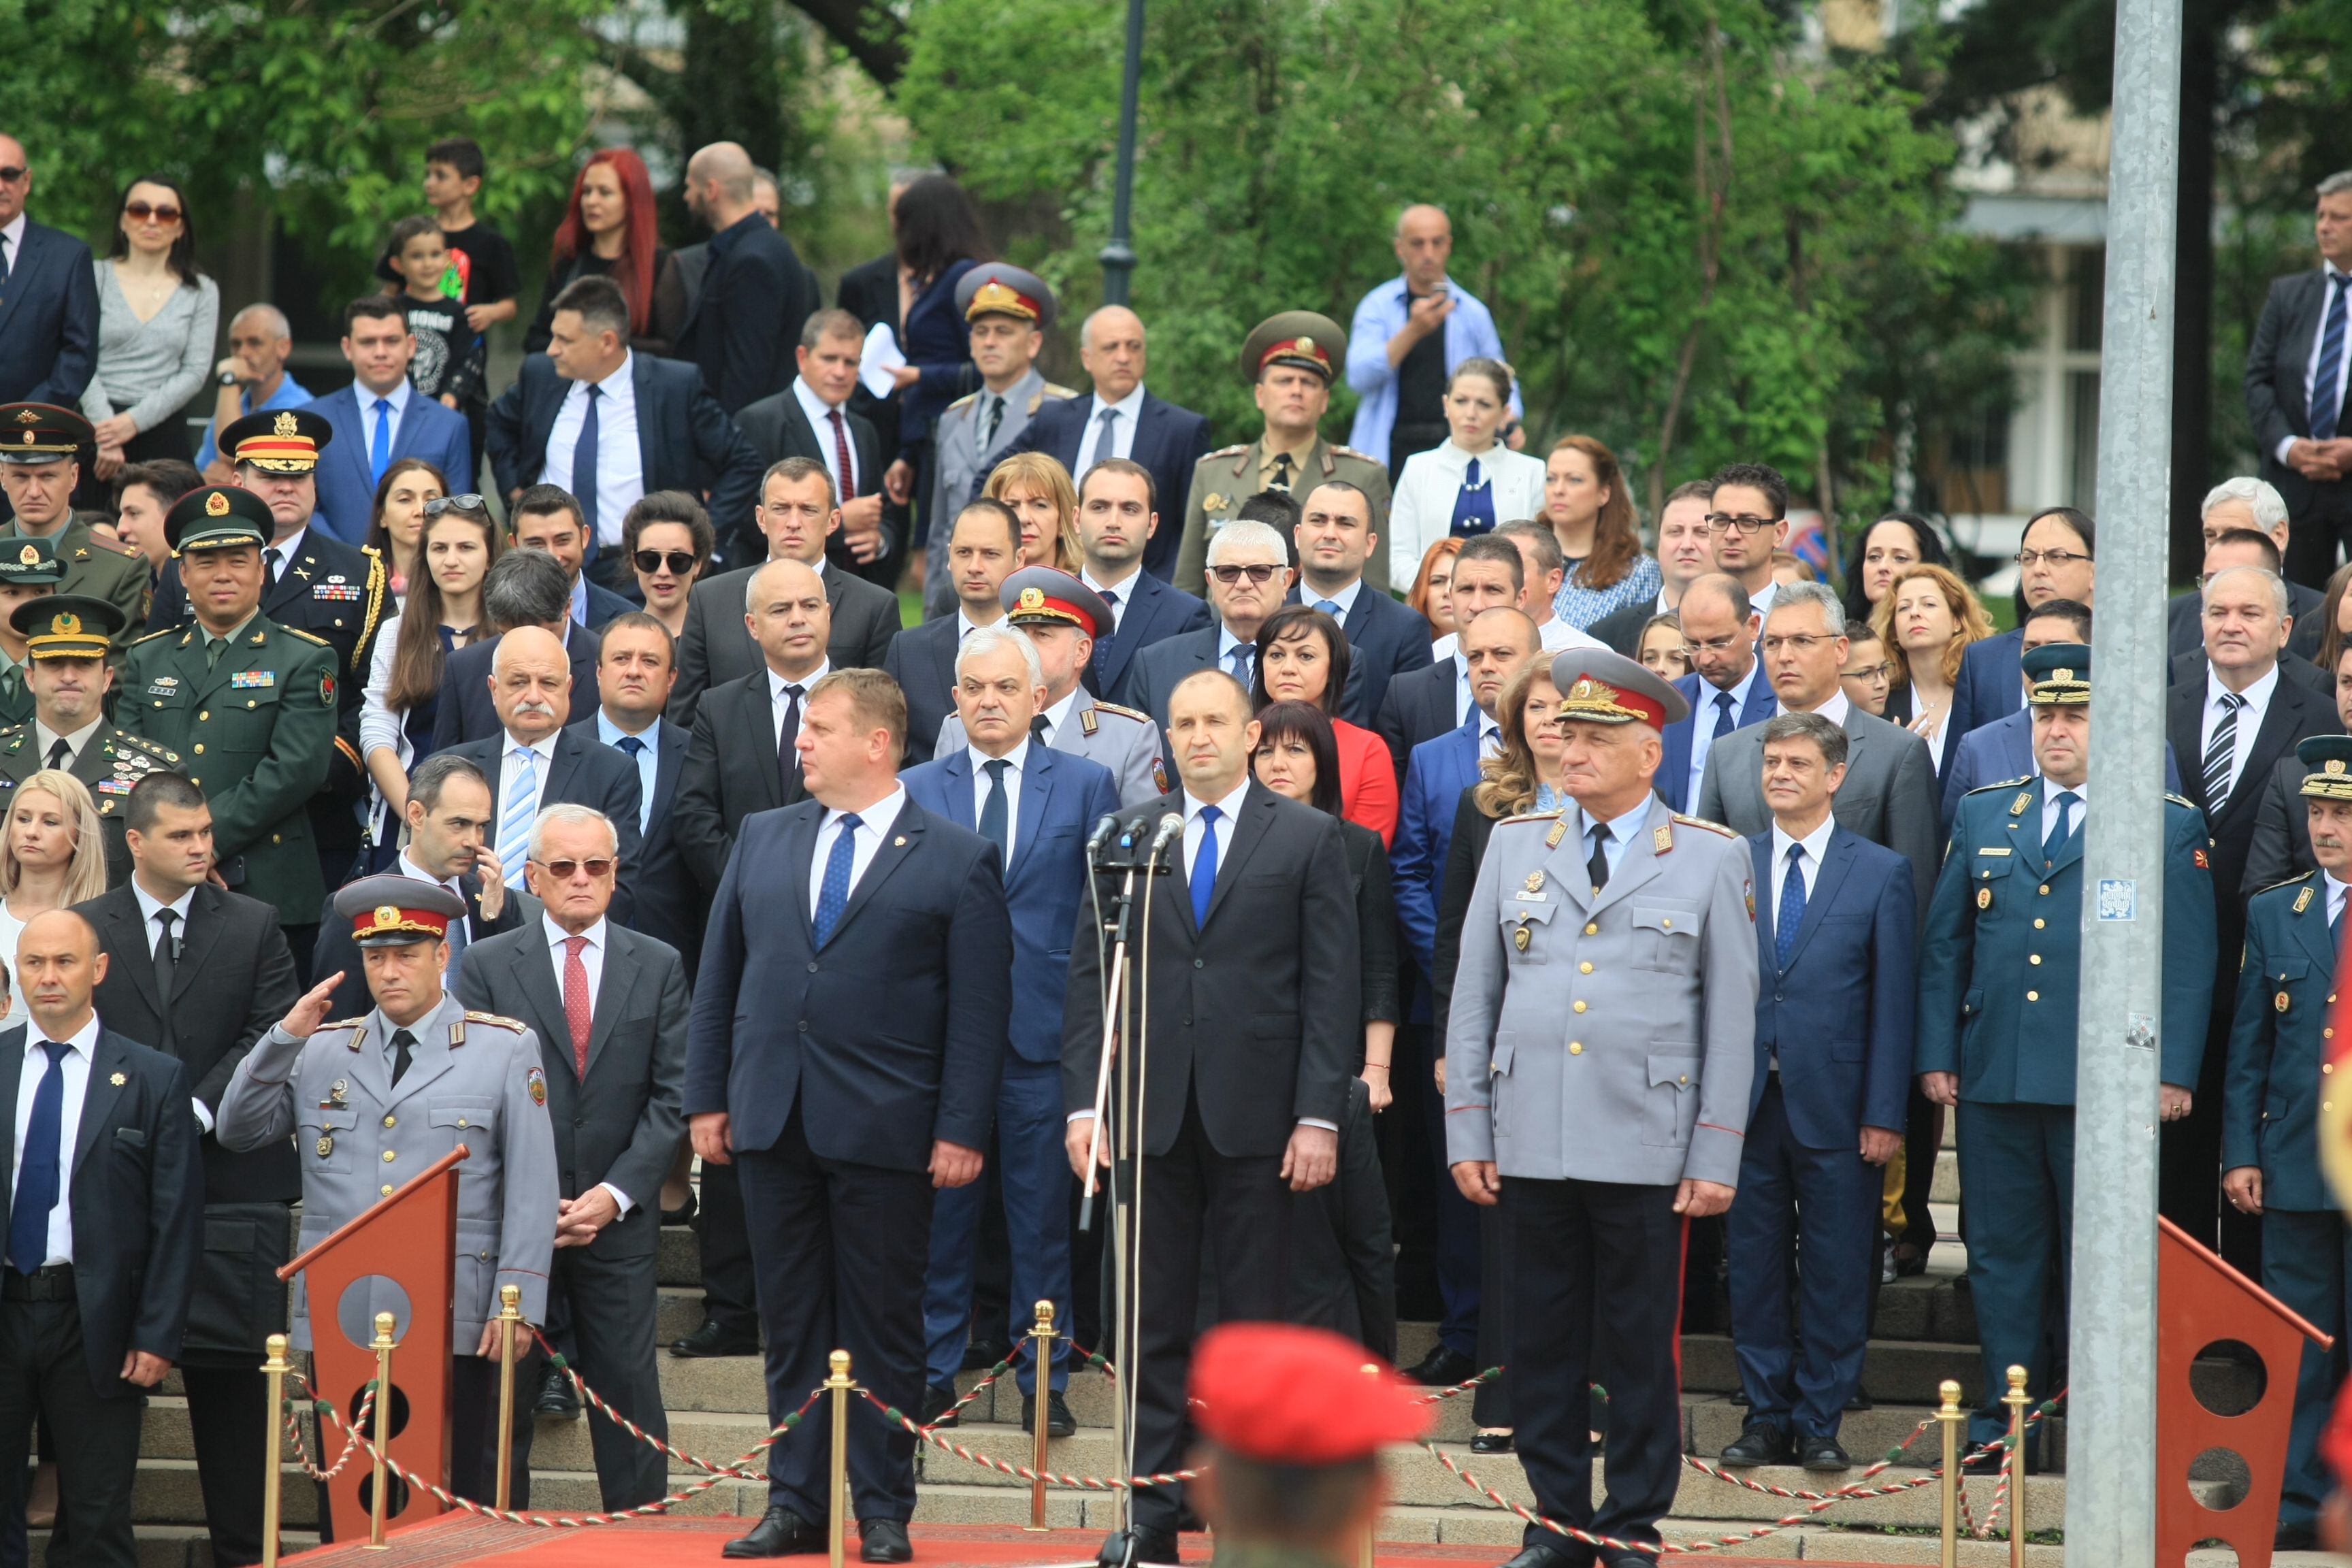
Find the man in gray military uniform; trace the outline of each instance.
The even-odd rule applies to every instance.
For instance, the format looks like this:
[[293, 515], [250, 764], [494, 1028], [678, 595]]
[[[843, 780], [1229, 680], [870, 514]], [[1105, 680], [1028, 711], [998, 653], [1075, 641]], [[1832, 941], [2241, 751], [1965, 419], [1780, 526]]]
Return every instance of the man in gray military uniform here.
[[[499, 1373], [495, 1321], [499, 1287], [519, 1285], [524, 1318], [543, 1322], [561, 1187], [539, 1044], [531, 1030], [515, 1020], [467, 1010], [444, 989], [447, 921], [464, 916], [465, 903], [441, 885], [385, 874], [352, 882], [335, 896], [335, 916], [351, 920], [375, 1008], [361, 1018], [325, 1022], [341, 974], [326, 975], [238, 1066], [220, 1105], [216, 1131], [222, 1145], [241, 1152], [294, 1134], [304, 1176], [300, 1248], [311, 1247], [463, 1142], [470, 1152], [459, 1169], [453, 1342], [450, 1488], [476, 1501], [494, 1500]], [[364, 1343], [374, 1313], [401, 1307], [395, 1291], [379, 1287], [369, 1298], [352, 1291], [341, 1305], [342, 1327]], [[292, 1342], [308, 1349], [313, 1334], [306, 1295], [297, 1288]], [[528, 1470], [519, 1467], [512, 1486], [514, 1507], [528, 1508]], [[536, 1388], [536, 1369], [519, 1362], [518, 1386]], [[530, 1420], [529, 1400], [517, 1401], [518, 1421]]]
[[1045, 382], [1034, 363], [1058, 310], [1055, 295], [1042, 279], [1021, 268], [995, 262], [974, 266], [957, 285], [957, 306], [968, 322], [971, 354], [982, 388], [950, 405], [935, 421], [933, 486], [926, 500], [929, 532], [924, 598], [927, 618], [952, 613], [956, 602], [947, 555], [953, 520], [966, 503], [978, 497], [982, 482], [1047, 399], [1074, 398], [1075, 390]]
[[[1168, 792], [1158, 731], [1150, 717], [1134, 710], [1097, 701], [1079, 683], [1079, 672], [1088, 666], [1097, 628], [1112, 624], [1109, 605], [1075, 576], [1054, 568], [1032, 565], [1011, 574], [1000, 594], [1008, 624], [1023, 627], [1036, 647], [1046, 680], [1046, 704], [1032, 722], [1033, 730], [1050, 748], [1093, 760], [1114, 773], [1122, 808], [1138, 808]], [[933, 757], [961, 754], [968, 742], [960, 719], [950, 714], [941, 727]]]
[[[1570, 648], [1554, 660], [1570, 809], [1507, 819], [1495, 826], [1466, 912], [1446, 1037], [1447, 1152], [1455, 1183], [1472, 1202], [1491, 1206], [1506, 1194], [1517, 1241], [1510, 1364], [1517, 1451], [1542, 1513], [1620, 1540], [1653, 1542], [1675, 1499], [1682, 1456], [1676, 1338], [1685, 1222], [1728, 1208], [1738, 1173], [1750, 1092], [1759, 962], [1753, 928], [1750, 847], [1724, 827], [1675, 813], [1652, 793], [1664, 726], [1689, 712], [1683, 696], [1639, 664], [1604, 649]], [[1607, 1500], [1594, 1509], [1586, 1389], [1597, 1343], [1608, 1344]], [[1587, 1568], [1593, 1549], [1532, 1524], [1509, 1568]], [[1648, 1554], [1611, 1552], [1607, 1562], [1650, 1563]]]

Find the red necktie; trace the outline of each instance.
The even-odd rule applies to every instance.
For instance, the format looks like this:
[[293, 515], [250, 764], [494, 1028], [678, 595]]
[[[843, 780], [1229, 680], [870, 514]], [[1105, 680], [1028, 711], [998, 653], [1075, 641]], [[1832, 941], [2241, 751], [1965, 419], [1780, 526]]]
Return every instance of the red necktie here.
[[577, 1076], [584, 1081], [592, 1028], [592, 1007], [589, 995], [588, 978], [581, 954], [588, 940], [583, 935], [565, 938], [566, 953], [563, 973], [563, 994], [565, 1016], [571, 1037]]
[[835, 408], [829, 416], [833, 429], [843, 500], [854, 499], [858, 495], [850, 445], [846, 437], [845, 421], [840, 411]]

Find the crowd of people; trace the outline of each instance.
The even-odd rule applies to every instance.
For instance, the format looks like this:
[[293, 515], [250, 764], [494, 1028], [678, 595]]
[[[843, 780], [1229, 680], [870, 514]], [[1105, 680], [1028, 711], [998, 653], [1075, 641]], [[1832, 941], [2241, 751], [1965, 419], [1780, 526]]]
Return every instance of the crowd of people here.
[[[1728, 1330], [1748, 1415], [1724, 1462], [1842, 1471], [1878, 1289], [1929, 1267], [1936, 1154], [1955, 1115], [1969, 1268], [1986, 1371], [1970, 1437], [1997, 1436], [2009, 1364], [2038, 1398], [2063, 1384], [2095, 522], [2058, 506], [2024, 525], [2012, 627], [1999, 632], [1927, 518], [1896, 510], [1862, 528], [1835, 589], [1789, 552], [1790, 486], [1752, 461], [1675, 487], [1645, 525], [1616, 454], [1585, 434], [1534, 443], [1492, 314], [1453, 277], [1444, 213], [1407, 207], [1392, 237], [1402, 272], [1338, 321], [1287, 308], [1238, 345], [1263, 426], [1213, 451], [1207, 419], [1149, 391], [1146, 323], [1106, 306], [1076, 328], [1086, 393], [1041, 375], [1054, 290], [992, 254], [970, 199], [939, 174], [892, 189], [894, 252], [845, 274], [831, 308], [777, 225], [775, 182], [730, 142], [697, 151], [683, 180], [708, 241], [661, 248], [644, 162], [609, 148], [582, 165], [513, 384], [490, 386], [484, 332], [518, 313], [520, 263], [471, 206], [488, 171], [470, 142], [432, 147], [421, 215], [389, 229], [378, 290], [343, 311], [350, 385], [315, 399], [290, 374], [284, 313], [244, 302], [212, 360], [220, 304], [179, 185], [145, 176], [127, 187], [110, 258], [27, 218], [25, 149], [0, 135], [0, 961], [24, 1014], [5, 1268], [0, 1269], [0, 1477], [44, 1460], [18, 1510], [86, 1563], [128, 1563], [142, 1391], [183, 1370], [215, 1561], [259, 1561], [261, 1340], [288, 1323], [269, 1271], [318, 1239], [464, 1142], [451, 1483], [487, 1499], [496, 1443], [495, 1303], [504, 1284], [621, 1417], [662, 1436], [654, 1261], [661, 1226], [694, 1226], [704, 1315], [673, 1356], [762, 1356], [772, 1415], [794, 1408], [840, 1346], [885, 1403], [951, 1424], [958, 1373], [1010, 1357], [1028, 1411], [1069, 1436], [1069, 1337], [1041, 1369], [1023, 1336], [1039, 1300], [1087, 1346], [1130, 1336], [1138, 1469], [1181, 1468], [1195, 1331], [1222, 1319], [1314, 1324], [1393, 1357], [1401, 1291], [1434, 1296], [1439, 1334], [1412, 1378], [1477, 1387], [1477, 1450], [1517, 1452], [1545, 1514], [1630, 1541], [1655, 1540], [1679, 1467], [1677, 1331]], [[2204, 574], [2172, 606], [2168, 775], [2109, 789], [2168, 790], [2162, 1209], [2326, 1329], [2347, 1325], [2345, 1231], [2318, 1177], [2313, 1121], [2352, 835], [2352, 568], [2302, 549], [2309, 508], [2334, 503], [2346, 366], [2341, 289], [2259, 342], [2294, 396], [2273, 476], [2230, 479], [2204, 500]], [[854, 1420], [849, 1471], [866, 1562], [907, 1561], [913, 1438]], [[1109, 989], [1096, 858], [1109, 833], [1165, 847], [1135, 944], [1136, 1006]], [[823, 1443], [803, 1431], [776, 1447], [768, 1511], [729, 1557], [823, 1549]], [[2322, 1495], [2317, 1434], [2344, 1353], [2305, 1352], [2279, 1543], [2307, 1541]], [[1139, 1489], [1103, 1562], [1170, 1563], [1193, 1508], [1179, 1485]], [[658, 1500], [660, 1456], [592, 1415], [604, 1505]], [[520, 1506], [534, 1416], [578, 1414], [570, 1384], [534, 1353], [516, 1422]], [[1124, 1162], [1148, 1201], [1124, 1260], [1085, 1201]], [[2352, 263], [2352, 178], [2321, 192], [2321, 246]], [[1583, 1568], [1591, 1550], [1534, 1527], [1515, 1568]], [[1592, 1501], [1593, 1384], [1606, 1386], [1607, 1500]], [[1359, 399], [1349, 446], [1321, 429], [1343, 378]], [[215, 416], [193, 451], [181, 411], [212, 377]], [[1137, 1099], [1097, 1094], [1107, 1043]]]

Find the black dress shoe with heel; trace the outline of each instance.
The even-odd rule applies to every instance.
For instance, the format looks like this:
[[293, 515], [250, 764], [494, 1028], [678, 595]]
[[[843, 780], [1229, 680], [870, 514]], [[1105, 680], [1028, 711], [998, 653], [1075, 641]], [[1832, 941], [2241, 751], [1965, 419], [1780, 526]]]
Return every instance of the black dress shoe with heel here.
[[1514, 1434], [1508, 1431], [1492, 1432], [1481, 1431], [1475, 1435], [1471, 1444], [1471, 1452], [1480, 1455], [1496, 1455], [1512, 1453], [1515, 1447]]
[[1440, 1342], [1416, 1364], [1402, 1373], [1405, 1377], [1424, 1386], [1449, 1386], [1458, 1384], [1475, 1375], [1478, 1370], [1472, 1357], [1449, 1348]]
[[1820, 1473], [1841, 1472], [1853, 1467], [1851, 1457], [1834, 1436], [1819, 1436], [1806, 1438], [1800, 1447], [1800, 1462], [1806, 1470]]
[[1097, 1556], [1097, 1568], [1132, 1568], [1136, 1564], [1176, 1565], [1180, 1561], [1177, 1533], [1171, 1531], [1138, 1527], [1126, 1531], [1114, 1532], [1107, 1538]]
[[[1047, 1402], [1047, 1430], [1049, 1438], [1066, 1438], [1075, 1436], [1076, 1424], [1063, 1394], [1049, 1392]], [[1035, 1405], [1034, 1396], [1024, 1396], [1022, 1403], [1022, 1430], [1034, 1436]]]
[[746, 1536], [724, 1543], [721, 1556], [730, 1559], [762, 1558], [828, 1552], [829, 1546], [825, 1530], [803, 1521], [788, 1508], [778, 1505], [769, 1507], [760, 1521]]
[[910, 1561], [912, 1554], [905, 1522], [894, 1520], [874, 1519], [860, 1521], [858, 1525], [861, 1541], [859, 1555], [862, 1562], [869, 1563], [903, 1563]]
[[563, 1372], [551, 1365], [547, 1371], [533, 1408], [533, 1415], [568, 1419], [576, 1418], [582, 1412], [582, 1404], [570, 1380]]
[[1755, 1467], [1790, 1464], [1794, 1456], [1787, 1437], [1776, 1428], [1764, 1424], [1754, 1424], [1748, 1426], [1738, 1438], [1722, 1451], [1719, 1462], [1729, 1467]]
[[1558, 1544], [1549, 1542], [1538, 1542], [1525, 1545], [1520, 1552], [1502, 1564], [1500, 1568], [1590, 1568], [1594, 1560], [1591, 1548], [1564, 1541]]

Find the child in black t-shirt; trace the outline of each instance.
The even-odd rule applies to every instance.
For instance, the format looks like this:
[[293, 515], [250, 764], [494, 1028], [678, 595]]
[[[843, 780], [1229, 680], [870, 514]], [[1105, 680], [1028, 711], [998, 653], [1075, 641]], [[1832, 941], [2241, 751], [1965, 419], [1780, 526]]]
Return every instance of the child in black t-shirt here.
[[[499, 230], [476, 217], [471, 202], [483, 183], [487, 166], [479, 146], [469, 139], [453, 138], [434, 143], [427, 151], [422, 190], [443, 234], [458, 282], [454, 295], [463, 301], [467, 325], [478, 333], [517, 315], [520, 274], [513, 246]], [[379, 264], [378, 276], [390, 285], [407, 282], [388, 253]]]
[[409, 327], [418, 344], [410, 366], [410, 379], [416, 391], [457, 410], [479, 398], [486, 372], [487, 352], [485, 337], [469, 325], [450, 250], [434, 216], [424, 216], [402, 219], [391, 231], [386, 252], [406, 285], [402, 297]]

